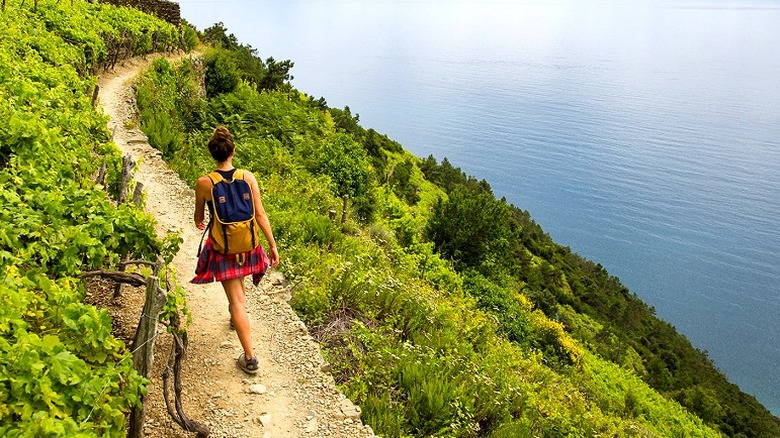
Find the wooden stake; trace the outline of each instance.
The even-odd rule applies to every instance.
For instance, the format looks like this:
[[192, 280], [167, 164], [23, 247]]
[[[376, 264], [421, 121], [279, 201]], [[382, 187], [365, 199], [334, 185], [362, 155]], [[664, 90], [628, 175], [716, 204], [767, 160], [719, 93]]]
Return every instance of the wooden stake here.
[[129, 153], [123, 157], [123, 163], [121, 181], [121, 185], [120, 189], [118, 202], [121, 204], [127, 201], [127, 189], [135, 163]]
[[144, 186], [142, 182], [137, 182], [136, 185], [133, 195], [133, 201], [135, 205], [136, 206], [140, 206], [142, 199], [142, 195]]
[[96, 183], [105, 186], [105, 180], [107, 172], [107, 167], [105, 163], [103, 163], [100, 168], [96, 179]]
[[[166, 303], [166, 292], [159, 287], [160, 282], [157, 276], [161, 265], [157, 264], [154, 275], [147, 280], [146, 299], [132, 347], [134, 368], [145, 378], [150, 378], [153, 363], [154, 343], [156, 336], [158, 319], [163, 307]], [[143, 404], [141, 408], [135, 408], [131, 411], [128, 437], [135, 438], [142, 436], [145, 410]]]
[[93, 108], [95, 107], [98, 99], [99, 89], [99, 85], [96, 84], [94, 90], [93, 89], [93, 94], [91, 104]]

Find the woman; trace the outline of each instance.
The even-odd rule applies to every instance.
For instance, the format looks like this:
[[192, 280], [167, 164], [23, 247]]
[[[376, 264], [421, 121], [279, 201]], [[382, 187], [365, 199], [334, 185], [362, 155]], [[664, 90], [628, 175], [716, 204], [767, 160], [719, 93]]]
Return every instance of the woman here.
[[[258, 183], [252, 173], [243, 171], [244, 179], [250, 186], [254, 204], [255, 218], [269, 245], [269, 255], [258, 245], [254, 250], [241, 254], [222, 254], [214, 249], [214, 243], [210, 236], [206, 241], [198, 259], [195, 276], [190, 282], [195, 283], [208, 283], [215, 280], [221, 282], [228, 298], [231, 321], [236, 331], [244, 351], [237, 361], [239, 368], [250, 374], [256, 374], [259, 369], [257, 358], [254, 353], [249, 321], [246, 308], [244, 277], [252, 274], [254, 284], [258, 284], [269, 265], [273, 267], [278, 266], [279, 256], [268, 218], [261, 203]], [[228, 181], [232, 180], [235, 169], [232, 164], [235, 148], [232, 134], [224, 126], [219, 126], [214, 131], [208, 143], [209, 151], [217, 163], [215, 171]], [[194, 220], [198, 229], [205, 230], [205, 207], [208, 206], [212, 219], [214, 215], [211, 187], [212, 183], [208, 176], [204, 175], [197, 180], [195, 187], [195, 209]]]

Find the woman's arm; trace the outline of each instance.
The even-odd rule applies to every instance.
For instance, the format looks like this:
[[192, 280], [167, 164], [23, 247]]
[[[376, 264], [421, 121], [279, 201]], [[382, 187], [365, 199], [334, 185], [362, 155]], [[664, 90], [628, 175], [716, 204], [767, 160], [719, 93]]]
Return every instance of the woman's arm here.
[[194, 221], [197, 228], [202, 230], [206, 228], [205, 217], [205, 207], [206, 201], [211, 197], [211, 180], [206, 176], [202, 176], [196, 181], [195, 190], [195, 206]]
[[256, 221], [260, 227], [268, 243], [269, 247], [268, 255], [271, 266], [276, 267], [279, 262], [279, 257], [275, 239], [274, 239], [270, 222], [262, 204], [259, 190], [259, 186], [254, 176], [251, 172], [245, 171], [244, 178], [249, 184], [252, 191]]

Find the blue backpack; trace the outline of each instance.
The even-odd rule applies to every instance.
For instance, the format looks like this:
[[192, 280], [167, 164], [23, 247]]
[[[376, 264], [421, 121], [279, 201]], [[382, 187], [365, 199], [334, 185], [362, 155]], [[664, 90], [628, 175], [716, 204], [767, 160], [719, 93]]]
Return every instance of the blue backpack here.
[[253, 197], [250, 186], [244, 179], [244, 171], [236, 170], [231, 181], [225, 180], [223, 176], [216, 171], [208, 174], [212, 184], [213, 216], [209, 223], [210, 236], [214, 243], [214, 250], [224, 254], [238, 254], [253, 250], [259, 245], [259, 227], [256, 221]]

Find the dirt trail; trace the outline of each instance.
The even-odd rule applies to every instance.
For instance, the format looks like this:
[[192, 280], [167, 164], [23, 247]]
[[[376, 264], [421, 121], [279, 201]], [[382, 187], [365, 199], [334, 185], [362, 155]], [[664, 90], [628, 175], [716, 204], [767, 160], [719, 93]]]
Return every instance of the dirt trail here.
[[[271, 272], [257, 288], [248, 283], [247, 301], [253, 338], [261, 369], [258, 375], [250, 377], [237, 368], [236, 359], [242, 351], [235, 332], [230, 330], [226, 296], [219, 284], [195, 285], [187, 283], [194, 271], [196, 250], [202, 233], [193, 224], [194, 192], [169, 169], [157, 151], [149, 146], [146, 136], [136, 127], [135, 101], [131, 87], [133, 79], [149, 65], [151, 58], [130, 60], [99, 78], [100, 102], [105, 113], [110, 116], [109, 128], [113, 133], [115, 142], [123, 154], [130, 154], [138, 164], [135, 179], [143, 183], [146, 195], [146, 209], [158, 220], [158, 233], [179, 230], [184, 241], [173, 263], [181, 284], [185, 287], [193, 321], [188, 330], [190, 342], [182, 373], [184, 388], [184, 410], [189, 418], [209, 425], [212, 437], [373, 437], [371, 429], [360, 422], [358, 409], [338, 391], [316, 344], [288, 304], [290, 294], [287, 282], [279, 273]], [[155, 366], [147, 400], [145, 435], [152, 437], [187, 437], [195, 434], [185, 432], [168, 417], [163, 401], [160, 375], [170, 347], [170, 337], [162, 333], [158, 338], [155, 355]]]

